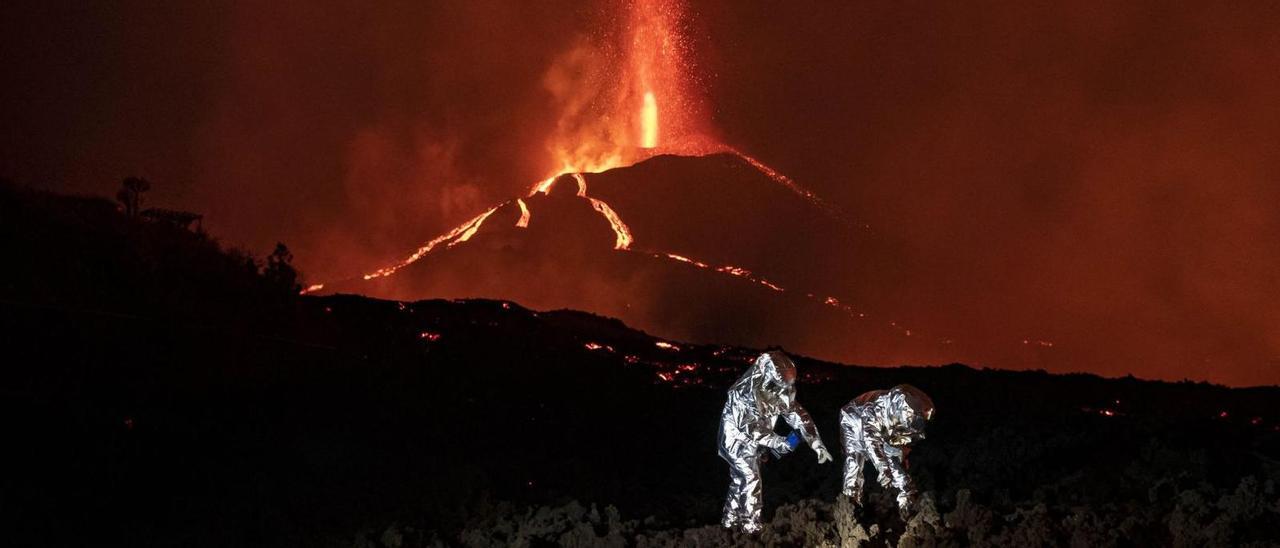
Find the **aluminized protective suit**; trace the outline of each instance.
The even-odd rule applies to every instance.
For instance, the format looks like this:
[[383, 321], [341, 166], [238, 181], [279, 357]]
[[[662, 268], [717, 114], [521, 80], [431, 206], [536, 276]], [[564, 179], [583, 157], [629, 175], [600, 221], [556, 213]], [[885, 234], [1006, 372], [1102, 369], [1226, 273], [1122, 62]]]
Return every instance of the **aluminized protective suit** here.
[[750, 367], [731, 387], [721, 417], [719, 436], [719, 453], [730, 465], [731, 481], [723, 511], [722, 526], [729, 528], [737, 526], [750, 533], [759, 532], [762, 495], [760, 465], [768, 451], [780, 456], [794, 450], [787, 437], [773, 432], [778, 418], [783, 418], [817, 454], [819, 463], [829, 462], [831, 458], [809, 414], [795, 399], [796, 370], [792, 361], [783, 352], [771, 351], [760, 355]]
[[857, 504], [861, 504], [864, 482], [863, 467], [868, 458], [878, 471], [880, 484], [885, 487], [892, 486], [898, 490], [897, 501], [900, 511], [905, 515], [909, 512], [915, 497], [915, 491], [903, 460], [905, 448], [915, 440], [923, 439], [926, 422], [932, 418], [934, 411], [933, 403], [927, 395], [915, 387], [903, 384], [888, 390], [871, 391], [860, 395], [841, 409], [840, 423], [843, 446], [846, 457], [842, 492]]

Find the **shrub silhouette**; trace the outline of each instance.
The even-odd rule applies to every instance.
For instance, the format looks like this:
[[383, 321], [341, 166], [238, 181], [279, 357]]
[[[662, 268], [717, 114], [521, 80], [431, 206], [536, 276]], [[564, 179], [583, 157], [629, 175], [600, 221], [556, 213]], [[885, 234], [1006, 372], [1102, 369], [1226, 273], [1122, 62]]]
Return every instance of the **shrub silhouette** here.
[[269, 285], [287, 294], [295, 295], [300, 292], [301, 286], [298, 282], [298, 273], [292, 265], [293, 255], [284, 243], [278, 242], [272, 253], [268, 256], [262, 274]]

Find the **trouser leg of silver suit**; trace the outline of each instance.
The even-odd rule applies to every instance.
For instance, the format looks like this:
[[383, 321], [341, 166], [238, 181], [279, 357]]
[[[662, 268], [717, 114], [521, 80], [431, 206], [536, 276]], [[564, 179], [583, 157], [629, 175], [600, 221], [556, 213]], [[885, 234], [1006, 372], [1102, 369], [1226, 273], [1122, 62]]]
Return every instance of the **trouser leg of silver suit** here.
[[730, 466], [731, 481], [724, 508], [722, 524], [728, 527], [740, 524], [748, 533], [760, 530], [761, 486], [758, 459], [753, 456], [742, 456], [736, 455], [726, 459]]
[[750, 475], [744, 490], [744, 509], [743, 530], [750, 533], [758, 532], [761, 528], [762, 496], [762, 485], [758, 458], [747, 459], [750, 464]]
[[851, 498], [853, 502], [861, 504], [862, 500], [865, 480], [864, 467], [866, 460], [865, 454], [860, 451], [847, 452], [844, 466], [843, 483], [843, 493]]
[[732, 528], [740, 523], [742, 515], [742, 494], [745, 483], [745, 477], [738, 469], [733, 460], [726, 458], [730, 465], [730, 482], [726, 496], [722, 512], [722, 526], [728, 528]]
[[842, 444], [845, 456], [842, 493], [851, 498], [854, 503], [861, 503], [865, 481], [864, 466], [867, 459], [863, 430], [863, 422], [854, 409], [846, 408], [842, 410], [840, 419]]

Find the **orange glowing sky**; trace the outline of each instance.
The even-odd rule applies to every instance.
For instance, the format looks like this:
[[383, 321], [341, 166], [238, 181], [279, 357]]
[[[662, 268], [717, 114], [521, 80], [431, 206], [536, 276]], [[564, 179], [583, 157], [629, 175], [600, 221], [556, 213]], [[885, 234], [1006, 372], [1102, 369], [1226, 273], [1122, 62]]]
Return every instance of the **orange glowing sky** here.
[[[1280, 383], [1280, 258], [1274, 242], [1280, 241], [1280, 113], [1273, 104], [1280, 77], [1280, 14], [1268, 6], [1197, 6], [1152, 2], [1036, 6], [1013, 2], [934, 6], [790, 5], [667, 1], [422, 3], [406, 1], [189, 5], [88, 5], [20, 0], [5, 8], [13, 31], [0, 38], [9, 82], [0, 92], [8, 121], [0, 131], [0, 176], [57, 190], [109, 194], [122, 175], [143, 175], [154, 181], [153, 203], [203, 212], [206, 227], [224, 240], [265, 251], [279, 239], [290, 245], [311, 282], [386, 271], [413, 254], [471, 237], [495, 207], [566, 171], [596, 172], [662, 152], [693, 154], [733, 147], [830, 212], [839, 212], [880, 255], [855, 289], [834, 263], [818, 297], [871, 293], [935, 332], [980, 339], [991, 332], [1071, 357], [1062, 370], [1243, 384]], [[597, 212], [607, 217], [613, 207], [587, 191]], [[645, 235], [627, 233], [614, 246], [626, 249]], [[772, 272], [750, 273], [770, 284]]]

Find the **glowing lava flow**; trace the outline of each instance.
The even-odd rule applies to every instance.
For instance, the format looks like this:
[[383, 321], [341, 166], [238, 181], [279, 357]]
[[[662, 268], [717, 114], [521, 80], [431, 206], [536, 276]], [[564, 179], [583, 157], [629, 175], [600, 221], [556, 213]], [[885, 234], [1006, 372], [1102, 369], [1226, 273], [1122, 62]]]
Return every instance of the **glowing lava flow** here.
[[521, 210], [521, 216], [517, 222], [516, 227], [523, 228], [527, 228], [531, 217], [530, 211], [523, 199], [517, 198], [517, 202]]
[[587, 196], [587, 185], [585, 176], [580, 173], [574, 173], [573, 176], [578, 184], [578, 191], [577, 196], [587, 198], [594, 209], [602, 215], [610, 224], [615, 236], [615, 250], [625, 250], [629, 249], [633, 239], [630, 229], [615, 211], [603, 200]]
[[714, 271], [746, 279], [752, 282], [757, 283], [777, 292], [783, 292], [785, 289], [765, 279], [756, 277], [749, 270], [739, 267], [729, 265], [717, 267], [679, 255], [670, 253], [663, 254], [653, 254], [653, 256], [660, 258], [665, 258], [685, 263], [701, 269]]
[[383, 268], [362, 277], [366, 280], [388, 276], [420, 259], [441, 243], [448, 242], [447, 248], [468, 240], [478, 231], [480, 225], [500, 206], [494, 206], [485, 212], [458, 226], [446, 233], [426, 243], [407, 258], [394, 265]]
[[615, 244], [614, 249], [619, 250], [628, 250], [633, 240], [633, 238], [629, 228], [609, 205], [603, 201], [595, 198], [588, 198], [594, 209], [603, 215], [609, 222], [615, 234]]
[[[786, 292], [786, 289], [754, 274], [749, 270], [731, 265], [715, 266], [684, 256], [671, 253], [649, 253], [656, 258], [674, 260], [700, 269], [735, 276], [766, 287], [777, 292]], [[811, 293], [805, 293], [804, 296], [811, 301], [842, 311], [851, 317], [862, 319], [867, 318], [866, 313], [857, 310], [833, 297], [819, 297]], [[894, 330], [908, 337], [913, 336], [913, 331], [898, 325], [896, 321], [891, 321], [887, 324]], [[942, 344], [949, 344], [953, 342], [948, 339], [941, 339]], [[1052, 343], [1048, 343], [1041, 346], [1052, 346]]]
[[[580, 173], [571, 173], [578, 187], [576, 196], [588, 199], [594, 210], [601, 214], [609, 223], [615, 235], [615, 244], [614, 249], [627, 251], [634, 240], [630, 229], [612, 207], [602, 200], [587, 195], [587, 183], [584, 175]], [[542, 181], [530, 192], [530, 197], [539, 193], [548, 194], [560, 176], [557, 175]], [[520, 200], [521, 207], [524, 208], [524, 202]], [[527, 226], [527, 220], [521, 219]]]
[[755, 158], [732, 147], [725, 146], [724, 150], [737, 156], [766, 176], [785, 187], [838, 220], [844, 221], [850, 224], [855, 224], [862, 229], [870, 229], [870, 225], [863, 223], [854, 223], [848, 220], [842, 211], [829, 203], [813, 192], [803, 187], [787, 176], [779, 172]]
[[816, 203], [819, 199], [815, 194], [797, 184], [790, 178], [766, 165], [758, 160], [735, 149], [730, 149], [730, 151], [754, 167], [759, 171], [780, 184], [786, 187], [798, 195], [812, 202]]
[[501, 206], [495, 206], [475, 219], [459, 237], [449, 242], [446, 247], [452, 247], [458, 244], [469, 240], [479, 229], [483, 222], [494, 212]]
[[581, 197], [586, 197], [587, 193], [587, 187], [584, 175], [580, 172], [568, 171], [563, 171], [537, 183], [530, 191], [527, 196], [531, 197], [539, 193], [541, 193], [548, 196], [551, 189], [559, 178], [564, 175], [571, 175], [576, 181], [578, 188], [576, 196]]

